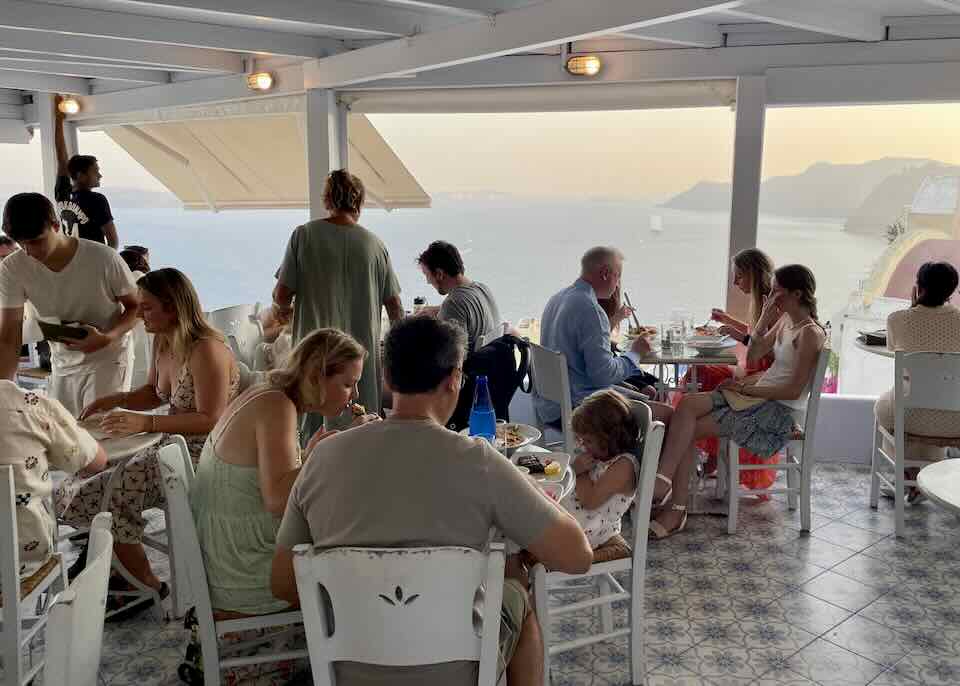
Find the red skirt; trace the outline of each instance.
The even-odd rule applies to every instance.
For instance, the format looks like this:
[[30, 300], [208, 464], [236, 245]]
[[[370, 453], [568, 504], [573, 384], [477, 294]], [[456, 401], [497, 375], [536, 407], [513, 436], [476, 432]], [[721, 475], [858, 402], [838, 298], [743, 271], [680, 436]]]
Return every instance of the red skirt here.
[[[722, 382], [734, 376], [734, 368], [726, 365], [706, 365], [697, 367], [697, 381], [701, 391], [712, 391]], [[776, 480], [777, 470], [750, 470], [740, 472], [740, 481], [741, 485], [752, 490], [759, 490], [770, 488]], [[717, 468], [717, 458], [719, 447], [719, 440], [716, 436], [697, 440], [695, 446], [707, 453], [706, 473], [713, 473]], [[742, 447], [739, 452], [739, 464], [777, 464], [780, 456], [776, 454], [766, 459], [759, 457]], [[772, 358], [768, 357], [756, 363], [747, 365], [747, 374], [754, 374], [766, 370], [772, 362]], [[683, 385], [691, 382], [691, 373], [688, 369], [682, 380]], [[675, 393], [672, 400], [674, 407], [678, 406], [682, 393]]]

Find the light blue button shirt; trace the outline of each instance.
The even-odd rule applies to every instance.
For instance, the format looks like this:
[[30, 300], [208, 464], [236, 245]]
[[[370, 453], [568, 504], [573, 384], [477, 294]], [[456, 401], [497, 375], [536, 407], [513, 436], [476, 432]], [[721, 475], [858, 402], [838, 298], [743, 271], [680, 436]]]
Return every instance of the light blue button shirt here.
[[[610, 330], [608, 317], [599, 304], [593, 287], [581, 278], [550, 298], [544, 310], [541, 322], [541, 346], [565, 354], [568, 367], [572, 398], [574, 407], [593, 392], [618, 384], [636, 372], [637, 368], [629, 358], [613, 354], [610, 345]], [[551, 422], [560, 420], [561, 410], [556, 403], [534, 396], [534, 407], [542, 421]]]

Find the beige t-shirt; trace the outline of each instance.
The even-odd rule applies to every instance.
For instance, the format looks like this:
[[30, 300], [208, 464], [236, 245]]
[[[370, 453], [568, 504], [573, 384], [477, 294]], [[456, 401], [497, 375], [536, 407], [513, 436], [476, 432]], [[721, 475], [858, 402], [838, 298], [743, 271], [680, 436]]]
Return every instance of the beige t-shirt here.
[[[79, 238], [76, 254], [62, 271], [54, 272], [22, 250], [13, 253], [0, 263], [0, 308], [22, 308], [29, 300], [41, 319], [59, 320], [64, 323], [80, 323], [92, 325], [102, 331], [111, 328], [122, 312], [122, 306], [117, 302], [118, 298], [135, 292], [136, 287], [128, 267], [113, 248]], [[92, 354], [70, 351], [60, 343], [51, 343], [52, 365], [55, 373], [61, 376], [90, 372], [99, 364], [115, 361], [126, 363], [132, 336], [128, 333], [112, 344]]]
[[11, 381], [0, 379], [0, 465], [12, 465], [13, 471], [21, 579], [30, 576], [44, 564], [55, 549], [56, 520], [49, 506], [51, 492], [50, 467], [73, 474], [85, 467], [96, 457], [97, 444], [90, 434], [79, 426], [74, 418], [58, 401], [21, 389]]
[[[538, 540], [552, 523], [565, 516], [505, 458], [484, 441], [461, 436], [430, 421], [388, 419], [347, 431], [320, 442], [311, 454], [292, 489], [277, 538], [278, 545], [290, 548], [305, 542], [324, 547], [352, 546], [397, 547], [460, 545], [482, 550], [493, 525], [522, 547]], [[477, 682], [477, 663], [456, 662], [412, 668], [388, 668], [348, 663], [337, 665], [337, 679], [352, 686], [410, 684], [420, 686], [459, 686]]]

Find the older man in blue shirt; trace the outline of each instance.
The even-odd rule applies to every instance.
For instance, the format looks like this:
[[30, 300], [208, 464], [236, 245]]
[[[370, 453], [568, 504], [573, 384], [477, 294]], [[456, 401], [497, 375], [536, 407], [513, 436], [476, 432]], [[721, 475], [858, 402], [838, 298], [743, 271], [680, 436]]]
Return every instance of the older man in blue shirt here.
[[[541, 343], [544, 347], [564, 354], [568, 366], [573, 406], [578, 405], [582, 400], [595, 391], [617, 385], [638, 372], [638, 368], [628, 357], [614, 354], [611, 350], [609, 319], [597, 300], [611, 297], [620, 283], [624, 258], [620, 251], [611, 247], [596, 247], [589, 250], [581, 259], [581, 275], [573, 284], [551, 297], [546, 306], [541, 320]], [[534, 396], [534, 406], [541, 420], [547, 423], [556, 423], [561, 417], [559, 404]], [[641, 336], [633, 342], [633, 351], [641, 355], [651, 352], [649, 343]], [[653, 404], [655, 415], [664, 417], [670, 414], [669, 406]]]

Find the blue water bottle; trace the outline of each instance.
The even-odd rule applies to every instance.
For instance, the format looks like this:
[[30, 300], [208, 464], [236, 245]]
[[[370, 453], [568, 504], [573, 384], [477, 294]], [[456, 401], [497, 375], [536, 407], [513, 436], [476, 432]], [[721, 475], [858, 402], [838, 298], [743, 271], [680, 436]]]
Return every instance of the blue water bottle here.
[[489, 392], [487, 376], [483, 375], [476, 376], [474, 399], [469, 419], [469, 435], [478, 436], [486, 439], [491, 445], [495, 445], [496, 425], [496, 417]]

